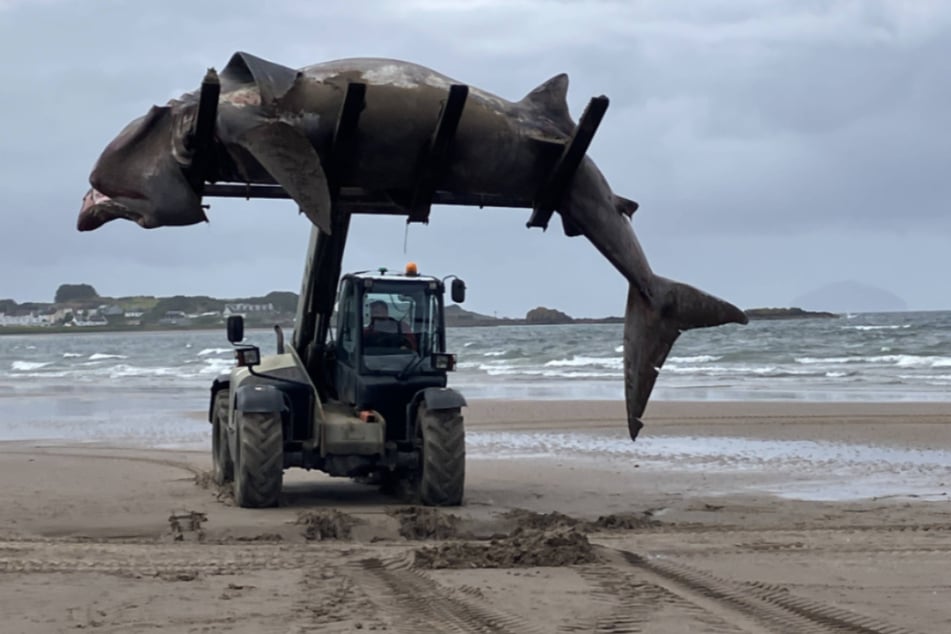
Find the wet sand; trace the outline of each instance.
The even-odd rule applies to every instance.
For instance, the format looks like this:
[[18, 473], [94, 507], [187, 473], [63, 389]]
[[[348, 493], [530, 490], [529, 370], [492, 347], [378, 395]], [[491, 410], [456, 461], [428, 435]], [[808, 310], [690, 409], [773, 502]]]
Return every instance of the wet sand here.
[[420, 509], [385, 496], [372, 487], [299, 470], [288, 471], [281, 509], [247, 510], [234, 507], [227, 492], [208, 484], [208, 452], [192, 445], [167, 449], [42, 440], [0, 443], [0, 476], [5, 486], [0, 512], [0, 607], [6, 632], [102, 631], [236, 632], [467, 631], [510, 632], [589, 631], [698, 632], [943, 632], [951, 629], [951, 404], [652, 403], [638, 444], [626, 440], [623, 403], [482, 401], [467, 409], [468, 452], [466, 505], [456, 509]]

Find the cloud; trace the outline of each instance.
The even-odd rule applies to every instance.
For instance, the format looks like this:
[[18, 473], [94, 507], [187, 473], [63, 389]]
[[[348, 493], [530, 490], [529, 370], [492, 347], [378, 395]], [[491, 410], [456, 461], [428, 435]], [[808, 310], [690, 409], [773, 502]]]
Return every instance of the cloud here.
[[[47, 298], [62, 281], [87, 281], [103, 292], [248, 293], [299, 286], [308, 226], [287, 203], [212, 200], [209, 225], [149, 232], [119, 220], [90, 235], [73, 229], [89, 170], [102, 148], [126, 122], [183, 91], [196, 89], [207, 66], [222, 67], [236, 49], [295, 66], [354, 55], [409, 59], [514, 101], [556, 72], [570, 73], [569, 105], [576, 118], [592, 95], [609, 94], [612, 103], [589, 152], [617, 191], [643, 204], [633, 221], [654, 269], [748, 305], [778, 304], [837, 278], [876, 284], [887, 278], [912, 307], [951, 307], [951, 297], [937, 290], [931, 271], [946, 270], [951, 262], [937, 245], [948, 230], [951, 95], [944, 62], [951, 56], [951, 4], [943, 2], [722, 0], [709, 2], [515, 1], [442, 2], [435, 0], [328, 3], [236, 0], [227, 4], [187, 2], [0, 2], [0, 99], [5, 105], [0, 124], [0, 195], [5, 243], [0, 266], [23, 273], [0, 280], [0, 297]], [[429, 227], [411, 226], [405, 254], [401, 219], [359, 218], [348, 246], [346, 267], [401, 266], [404, 256], [417, 257], [425, 268], [463, 274], [471, 286], [470, 303], [484, 312], [518, 315], [541, 303], [588, 316], [620, 312], [627, 284], [583, 238], [565, 239], [556, 221], [548, 232], [524, 229], [527, 211], [436, 209]]]

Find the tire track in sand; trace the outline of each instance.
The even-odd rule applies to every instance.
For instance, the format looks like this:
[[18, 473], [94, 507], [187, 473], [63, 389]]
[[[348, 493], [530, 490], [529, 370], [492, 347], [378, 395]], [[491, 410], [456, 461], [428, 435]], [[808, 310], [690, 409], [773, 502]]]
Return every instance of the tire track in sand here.
[[625, 565], [636, 570], [648, 580], [700, 605], [728, 608], [747, 618], [751, 618], [772, 631], [780, 632], [811, 633], [847, 632], [855, 634], [913, 634], [910, 630], [840, 608], [792, 594], [784, 587], [759, 583], [739, 583], [712, 575], [660, 556], [642, 556], [625, 550], [616, 550]]
[[[411, 632], [429, 631], [452, 632], [479, 632], [505, 634], [542, 632], [523, 619], [494, 609], [471, 593], [461, 593], [446, 587], [424, 572], [399, 564], [386, 564], [378, 558], [368, 558], [360, 561], [355, 573], [365, 593], [386, 604], [381, 606], [402, 631]], [[373, 587], [378, 588], [381, 592], [371, 592], [366, 589]]]

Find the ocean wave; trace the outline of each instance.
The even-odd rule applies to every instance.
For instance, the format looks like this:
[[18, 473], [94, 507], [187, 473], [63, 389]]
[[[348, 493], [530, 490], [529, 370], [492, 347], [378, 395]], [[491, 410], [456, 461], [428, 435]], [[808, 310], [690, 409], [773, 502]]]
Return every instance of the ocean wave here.
[[165, 366], [153, 367], [146, 367], [120, 364], [115, 366], [108, 368], [107, 373], [109, 377], [113, 379], [137, 377], [152, 377], [175, 376], [183, 376], [182, 368], [169, 367]]
[[668, 374], [681, 376], [740, 377], [767, 377], [771, 378], [794, 377], [819, 377], [827, 375], [824, 371], [816, 370], [799, 370], [791, 368], [771, 365], [765, 366], [694, 366], [690, 367], [676, 366], [663, 366], [660, 371], [661, 375]]
[[204, 367], [201, 368], [198, 373], [201, 375], [209, 375], [213, 374], [217, 376], [219, 374], [230, 371], [231, 368], [234, 367], [234, 361], [229, 358], [227, 359], [214, 358], [210, 359], [206, 359]]
[[501, 351], [488, 351], [483, 353], [483, 356], [490, 357], [499, 357], [504, 356], [509, 353], [506, 349]]
[[823, 375], [827, 378], [844, 378], [857, 375], [857, 372], [839, 371], [828, 371]]
[[76, 353], [66, 352], [67, 353], [63, 353], [63, 358], [79, 358], [84, 356], [84, 355], [80, 353]]
[[220, 354], [232, 353], [234, 349], [232, 348], [205, 348], [198, 352], [197, 356], [219, 355]]
[[723, 356], [707, 355], [695, 355], [693, 356], [685, 356], [681, 357], [675, 356], [668, 357], [667, 362], [670, 363], [707, 363], [721, 360]]
[[535, 377], [561, 379], [568, 378], [578, 379], [583, 378], [599, 378], [618, 379], [623, 378], [623, 372], [619, 371], [566, 369], [545, 369], [500, 365], [480, 367], [488, 375], [494, 377], [521, 377], [528, 378]]
[[11, 370], [18, 372], [31, 372], [48, 366], [52, 364], [52, 362], [34, 362], [28, 361], [16, 360], [11, 363]]
[[87, 358], [91, 361], [94, 361], [116, 359], [126, 359], [129, 357], [125, 355], [116, 354], [100, 353], [93, 353]]
[[593, 357], [576, 355], [569, 359], [562, 359], [552, 360], [545, 363], [543, 367], [604, 367], [614, 369], [619, 369], [623, 368], [623, 359], [619, 357]]
[[907, 375], [899, 374], [897, 378], [904, 380], [919, 380], [934, 381], [951, 382], [951, 375], [939, 375], [923, 374]]
[[891, 325], [868, 325], [846, 326], [842, 329], [851, 330], [865, 331], [888, 330], [907, 329], [911, 327], [911, 324], [895, 324]]
[[623, 372], [613, 372], [579, 371], [563, 370], [561, 371], [549, 370], [541, 373], [541, 376], [551, 378], [607, 378], [616, 379], [623, 378]]
[[864, 356], [836, 357], [798, 357], [794, 360], [799, 364], [810, 365], [833, 364], [886, 364], [901, 367], [951, 367], [951, 357], [926, 355], [890, 354], [888, 355]]
[[42, 372], [28, 371], [18, 372], [14, 376], [18, 379], [32, 378], [39, 379], [64, 378], [71, 375], [71, 372], [59, 370], [60, 371], [46, 372]]

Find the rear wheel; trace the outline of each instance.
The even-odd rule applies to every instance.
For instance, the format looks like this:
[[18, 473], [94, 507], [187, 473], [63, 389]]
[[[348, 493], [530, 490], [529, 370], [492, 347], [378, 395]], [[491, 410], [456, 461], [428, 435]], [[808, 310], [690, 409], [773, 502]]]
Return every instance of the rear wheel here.
[[421, 442], [421, 454], [418, 478], [418, 491], [421, 504], [429, 506], [457, 506], [462, 503], [465, 478], [465, 437], [463, 417], [459, 408], [440, 410], [429, 410], [422, 402], [418, 408], [417, 427]]
[[231, 457], [228, 443], [227, 428], [229, 410], [230, 390], [224, 389], [216, 393], [212, 416], [212, 443], [213, 477], [216, 484], [222, 485], [232, 481], [234, 477], [234, 467]]
[[235, 500], [240, 507], [249, 508], [257, 508], [277, 506], [282, 486], [283, 476], [283, 438], [281, 417], [280, 413], [253, 413], [237, 412], [235, 416], [237, 432], [237, 453], [235, 457], [234, 490]]

